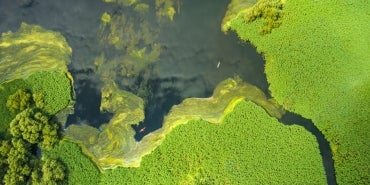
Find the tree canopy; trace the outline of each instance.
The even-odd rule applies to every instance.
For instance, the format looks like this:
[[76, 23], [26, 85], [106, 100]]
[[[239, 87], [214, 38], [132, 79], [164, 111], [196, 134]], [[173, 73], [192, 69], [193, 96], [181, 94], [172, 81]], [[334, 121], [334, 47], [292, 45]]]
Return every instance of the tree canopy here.
[[49, 150], [59, 141], [58, 130], [59, 127], [57, 123], [51, 119], [44, 113], [40, 110], [32, 108], [28, 108], [21, 112], [11, 121], [10, 126], [10, 132], [13, 137], [19, 137], [23, 139], [32, 144], [39, 144], [40, 148]]
[[1, 175], [4, 184], [8, 185], [27, 184], [59, 184], [64, 181], [65, 176], [65, 169], [64, 164], [55, 159], [47, 158], [40, 160], [37, 156], [36, 152], [38, 147], [42, 150], [50, 150], [58, 143], [60, 138], [58, 133], [59, 125], [53, 118], [52, 116], [47, 114], [45, 110], [41, 109], [44, 106], [42, 94], [33, 94], [28, 90], [20, 89], [8, 97], [7, 106], [10, 111], [15, 112], [19, 112], [9, 124], [9, 131], [12, 137], [8, 140], [1, 141], [0, 146], [0, 159]]
[[32, 98], [31, 93], [28, 92], [22, 89], [19, 89], [13, 94], [9, 96], [7, 101], [6, 104], [7, 108], [12, 112], [15, 112], [24, 110], [29, 107], [30, 107]]

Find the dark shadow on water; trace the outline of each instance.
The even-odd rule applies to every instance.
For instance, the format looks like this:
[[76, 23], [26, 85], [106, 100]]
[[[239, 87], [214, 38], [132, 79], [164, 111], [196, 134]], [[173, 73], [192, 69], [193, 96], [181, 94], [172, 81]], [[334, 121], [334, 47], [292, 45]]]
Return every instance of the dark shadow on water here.
[[[74, 114], [68, 116], [66, 126], [67, 127], [72, 124], [81, 124], [81, 123], [89, 125], [98, 128], [104, 123], [108, 123], [111, 118], [113, 114], [108, 112], [100, 112], [101, 96], [100, 88], [98, 88], [98, 84], [88, 79], [82, 79], [75, 82], [76, 102], [74, 108]], [[80, 75], [82, 73], [87, 74], [89, 73], [88, 69], [87, 71], [79, 71]], [[74, 76], [79, 74], [75, 71], [71, 71]]]
[[[154, 79], [150, 79], [148, 83], [152, 92], [152, 96], [147, 100], [145, 108], [145, 119], [138, 125], [133, 126], [136, 132], [135, 137], [136, 140], [139, 141], [147, 134], [160, 128], [161, 128], [165, 117], [173, 106], [181, 103], [184, 99], [190, 97], [184, 97], [183, 93], [186, 89], [195, 88], [187, 86], [187, 84], [198, 83], [194, 81], [202, 81], [199, 79], [184, 79], [172, 77], [173, 78], [160, 79], [156, 78]], [[212, 91], [205, 90], [197, 93], [197, 97], [206, 97], [211, 96]], [[177, 86], [173, 84], [181, 84], [183, 85]], [[167, 85], [171, 83], [173, 85]]]
[[323, 160], [323, 164], [325, 169], [327, 181], [328, 185], [336, 185], [336, 179], [335, 175], [334, 162], [332, 158], [332, 151], [331, 151], [329, 143], [321, 132], [313, 123], [310, 119], [307, 119], [297, 114], [295, 114], [291, 112], [286, 112], [286, 113], [279, 121], [287, 125], [298, 125], [304, 127], [304, 128], [315, 136], [319, 145], [319, 149]]

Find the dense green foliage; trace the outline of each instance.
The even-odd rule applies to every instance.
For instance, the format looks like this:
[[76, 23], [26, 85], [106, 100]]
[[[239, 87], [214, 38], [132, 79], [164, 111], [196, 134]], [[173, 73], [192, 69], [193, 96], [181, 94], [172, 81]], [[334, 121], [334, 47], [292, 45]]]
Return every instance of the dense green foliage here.
[[315, 124], [324, 134], [330, 143], [334, 155], [336, 176], [339, 184], [365, 184], [369, 182], [370, 160], [370, 134], [370, 78], [369, 74], [370, 64], [370, 31], [369, 15], [370, 5], [367, 0], [360, 0], [342, 1], [334, 0], [320, 1], [288, 0], [284, 5], [284, 15], [281, 19], [282, 23], [280, 27], [267, 35], [261, 35], [256, 31], [263, 23], [260, 19], [246, 25], [243, 15], [241, 15], [230, 22], [231, 29], [236, 31], [242, 40], [248, 40], [257, 47], [258, 51], [264, 53], [266, 60], [265, 70], [270, 87], [269, 88], [274, 98], [287, 109], [308, 118], [312, 119]]
[[6, 138], [10, 135], [8, 131], [10, 121], [15, 117], [17, 113], [16, 112], [12, 112], [8, 106], [6, 106], [8, 100], [11, 95], [16, 93], [19, 89], [24, 89], [25, 87], [28, 89], [26, 84], [24, 80], [19, 79], [15, 80], [14, 80], [10, 83], [6, 83], [0, 84], [0, 131], [0, 135], [2, 138]]
[[25, 79], [26, 82], [29, 86], [29, 88], [32, 92], [34, 97], [37, 96], [35, 100], [42, 94], [44, 105], [43, 109], [48, 113], [52, 115], [65, 108], [69, 106], [73, 103], [72, 100], [72, 96], [73, 92], [71, 80], [69, 76], [65, 73], [59, 72], [38, 72]]
[[33, 168], [32, 163], [34, 163], [35, 158], [31, 153], [31, 148], [30, 144], [21, 139], [13, 138], [11, 141], [11, 146], [8, 154], [7, 155], [7, 169], [5, 175], [3, 179], [3, 183], [7, 185], [17, 185], [26, 184], [26, 183], [28, 179], [31, 174]]
[[[7, 141], [0, 141], [2, 142], [0, 147], [1, 151], [0, 157], [2, 170], [1, 176], [5, 185], [22, 185], [26, 184], [43, 185], [47, 184], [50, 185], [63, 184], [66, 176], [65, 165], [57, 160], [49, 158], [43, 158], [40, 161], [32, 152], [34, 149], [32, 145], [21, 139], [13, 138], [11, 142]], [[7, 152], [6, 154], [3, 152]]]
[[12, 145], [10, 140], [1, 140], [0, 143], [0, 179], [3, 179], [3, 177], [5, 174], [7, 170], [7, 163], [8, 165], [7, 158], [9, 152], [10, 152]]
[[[44, 158], [40, 161], [36, 156], [36, 152], [37, 146], [44, 150], [50, 150], [59, 140], [59, 136], [58, 132], [59, 126], [57, 122], [56, 122], [41, 109], [37, 106], [43, 105], [43, 95], [39, 94], [34, 96], [29, 92], [24, 90], [17, 90], [16, 92], [8, 97], [7, 104], [6, 106], [12, 111], [17, 111], [19, 112], [9, 124], [9, 129], [11, 137], [6, 140], [1, 140], [0, 153], [0, 164], [3, 170], [2, 170], [0, 175], [3, 179], [3, 183], [7, 185], [28, 184], [54, 184], [63, 183], [65, 176], [64, 164], [49, 158]], [[33, 97], [37, 98], [34, 101]]]
[[251, 102], [242, 102], [235, 107], [234, 111], [227, 115], [222, 123], [214, 124], [199, 120], [190, 122], [179, 126], [172, 130], [160, 146], [150, 154], [144, 157], [141, 166], [137, 168], [121, 168], [105, 171], [102, 175], [101, 184], [115, 184], [119, 183], [128, 184], [246, 184], [325, 184], [326, 180], [316, 138], [299, 126], [285, 126], [266, 114], [262, 108]]
[[2, 84], [5, 87], [10, 84], [9, 89], [16, 93], [8, 95], [7, 100], [2, 99], [4, 103], [1, 107], [9, 108], [8, 112], [16, 112], [7, 116], [9, 118], [16, 113], [13, 120], [8, 124], [9, 128], [9, 132], [2, 130], [9, 135], [2, 135], [5, 140], [1, 140], [0, 153], [0, 165], [2, 169], [0, 175], [5, 185], [42, 184], [59, 184], [64, 182], [65, 175], [64, 164], [54, 159], [48, 158], [44, 158], [41, 160], [37, 158], [37, 145], [44, 151], [52, 149], [55, 144], [59, 142], [59, 124], [42, 108], [47, 107], [44, 102], [44, 95], [41, 93], [34, 94], [29, 90], [14, 90], [11, 85], [26, 84], [28, 83], [18, 83], [23, 81], [27, 82], [27, 80], [17, 80]]
[[39, 147], [43, 149], [49, 150], [59, 141], [59, 137], [58, 133], [59, 127], [57, 123], [48, 116], [40, 110], [30, 108], [25, 110], [21, 112], [11, 121], [10, 126], [10, 132], [13, 137], [19, 137], [32, 144], [39, 144]]
[[0, 87], [0, 164], [1, 168], [0, 173], [2, 184], [8, 185], [41, 184], [63, 184], [65, 176], [64, 164], [55, 159], [42, 157], [42, 159], [39, 158], [39, 150], [44, 151], [52, 149], [55, 144], [59, 142], [59, 124], [55, 115], [59, 112], [72, 104], [72, 89], [71, 85], [72, 79], [67, 71], [67, 65], [70, 61], [71, 49], [64, 38], [59, 33], [45, 30], [39, 26], [28, 25], [23, 22], [20, 28], [17, 32], [11, 32], [3, 33], [0, 39]]
[[[47, 158], [56, 158], [60, 159], [60, 161], [66, 165], [66, 171], [68, 175], [67, 180], [67, 184], [74, 185], [94, 185], [98, 184], [100, 177], [100, 173], [98, 169], [90, 159], [83, 154], [80, 148], [77, 144], [70, 142], [66, 141], [62, 141], [51, 150], [52, 151], [47, 151], [43, 152], [43, 156]], [[115, 184], [117, 183], [112, 183]]]
[[[7, 82], [0, 84], [0, 114], [3, 116], [0, 116], [0, 134], [3, 137], [7, 137], [6, 130], [7, 132], [10, 121], [17, 115], [14, 112], [9, 110], [6, 105], [10, 103], [13, 99], [17, 102], [14, 98], [16, 98], [16, 94], [20, 94], [19, 89], [27, 89], [32, 92], [31, 103], [34, 103], [36, 107], [40, 108], [44, 110], [46, 114], [53, 115], [59, 111], [72, 104], [72, 93], [71, 82], [69, 78], [64, 73], [54, 72], [40, 72], [32, 75], [25, 79], [18, 79]], [[13, 94], [13, 98], [8, 99], [8, 97]], [[17, 104], [12, 103], [13, 105]]]
[[16, 93], [9, 96], [6, 103], [6, 107], [11, 111], [13, 112], [22, 111], [29, 107], [30, 107], [31, 101], [31, 97], [32, 97], [31, 93], [25, 91], [25, 90], [20, 89], [16, 91]]
[[39, 185], [53, 185], [66, 184], [65, 177], [66, 179], [66, 171], [64, 163], [63, 163], [58, 160], [47, 158], [49, 159], [43, 160], [42, 159], [41, 166], [38, 166], [39, 168], [32, 172], [31, 178], [32, 180], [32, 184]]
[[259, 33], [264, 34], [270, 33], [273, 28], [277, 28], [281, 25], [281, 21], [280, 18], [282, 17], [283, 13], [283, 4], [281, 0], [258, 0], [256, 4], [248, 11], [245, 14], [244, 18], [246, 22], [251, 22], [261, 17], [264, 21], [264, 25], [260, 28]]

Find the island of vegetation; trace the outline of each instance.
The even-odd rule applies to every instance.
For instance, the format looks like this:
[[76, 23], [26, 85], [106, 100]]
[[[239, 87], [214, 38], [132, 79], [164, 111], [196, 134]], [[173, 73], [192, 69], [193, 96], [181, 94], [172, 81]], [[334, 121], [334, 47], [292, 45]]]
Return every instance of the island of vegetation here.
[[260, 4], [266, 4], [267, 0], [258, 0], [254, 6], [250, 4], [256, 0], [246, 1], [232, 0], [222, 26], [223, 31], [232, 30], [236, 32], [242, 40], [251, 42], [259, 52], [263, 53], [266, 60], [265, 71], [272, 95], [285, 109], [294, 112], [312, 120], [329, 141], [333, 155], [336, 175], [338, 184], [369, 184], [370, 158], [370, 134], [370, 51], [370, 28], [369, 17], [370, 4], [366, 1], [359, 1], [353, 0], [347, 1], [329, 0], [325, 1], [281, 0], [279, 7], [282, 12], [278, 15], [279, 27], [271, 30], [269, 34], [261, 34], [260, 29], [266, 25], [264, 12], [253, 19], [247, 18], [260, 8]]

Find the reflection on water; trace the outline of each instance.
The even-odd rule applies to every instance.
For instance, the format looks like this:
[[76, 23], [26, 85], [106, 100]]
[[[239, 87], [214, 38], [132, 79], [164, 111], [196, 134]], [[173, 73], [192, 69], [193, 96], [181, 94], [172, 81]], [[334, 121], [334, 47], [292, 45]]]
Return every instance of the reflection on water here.
[[[135, 126], [135, 130], [139, 131], [135, 137], [138, 141], [146, 134], [161, 127], [163, 119], [173, 105], [178, 104], [184, 99], [190, 97], [208, 97], [219, 82], [235, 75], [239, 75], [244, 81], [256, 85], [268, 95], [266, 78], [263, 71], [263, 59], [256, 53], [255, 48], [245, 43], [241, 44], [234, 34], [224, 35], [219, 28], [229, 0], [187, 0], [182, 2], [180, 13], [175, 15], [173, 22], [166, 23], [158, 27], [159, 31], [157, 41], [161, 46], [161, 53], [159, 59], [134, 78], [126, 79], [125, 83], [120, 84], [120, 88], [134, 92], [146, 100], [145, 119], [140, 125]], [[108, 113], [101, 113], [99, 109], [101, 98], [100, 90], [103, 84], [100, 76], [95, 73], [94, 59], [102, 52], [97, 37], [99, 30], [100, 18], [104, 11], [115, 13], [125, 11], [113, 4], [106, 4], [101, 1], [82, 0], [76, 1], [72, 0], [56, 1], [43, 0], [33, 1], [0, 0], [0, 32], [11, 30], [16, 31], [22, 21], [32, 24], [37, 24], [47, 29], [61, 32], [66, 38], [73, 50], [72, 63], [69, 67], [75, 80], [76, 99], [75, 114], [70, 116], [67, 124], [84, 123], [98, 128], [100, 124], [108, 122], [112, 115]], [[316, 135], [319, 141], [321, 151], [323, 155], [328, 176], [328, 182], [335, 182], [334, 172], [331, 157], [330, 149], [324, 139]], [[122, 54], [108, 50], [106, 58], [113, 58]], [[141, 86], [145, 86], [146, 93], [141, 93]], [[315, 134], [315, 130], [311, 128], [305, 128]], [[125, 13], [130, 16], [130, 11]], [[135, 20], [141, 21], [141, 17]], [[122, 82], [125, 79], [118, 79]]]
[[[75, 113], [69, 116], [67, 120], [66, 127], [67, 127], [71, 124], [76, 123], [83, 124], [87, 124], [97, 128], [103, 123], [108, 123], [113, 114], [106, 112], [100, 112], [101, 92], [97, 89], [97, 85], [94, 81], [87, 79], [82, 79], [75, 83], [80, 84], [79, 88], [75, 90], [76, 98]], [[86, 70], [84, 73], [88, 73]]]
[[[174, 22], [165, 25], [161, 28], [161, 32], [159, 38], [162, 48], [160, 59], [153, 67], [154, 74], [150, 77], [150, 84], [153, 94], [149, 100], [146, 109], [146, 119], [136, 129], [137, 131], [145, 127], [145, 131], [137, 134], [135, 138], [140, 139], [145, 134], [160, 127], [164, 116], [174, 104], [180, 103], [182, 99], [190, 97], [208, 97], [219, 82], [234, 75], [238, 75], [246, 81], [256, 85], [260, 88], [267, 94], [267, 83], [263, 71], [263, 61], [260, 55], [258, 55], [253, 47], [247, 44], [240, 44], [235, 34], [225, 35], [220, 31], [220, 24], [227, 6], [228, 1], [219, 1], [215, 2], [210, 0], [208, 1], [183, 1], [180, 15], [175, 16]], [[206, 9], [211, 11], [203, 11]]]
[[[218, 83], [228, 77], [238, 75], [246, 81], [259, 87], [266, 93], [267, 85], [263, 71], [263, 61], [252, 46], [239, 43], [238, 39], [234, 34], [224, 35], [220, 29], [220, 24], [225, 12], [229, 0], [216, 1], [210, 0], [187, 0], [182, 2], [180, 13], [175, 15], [174, 21], [162, 24], [158, 37], [158, 41], [161, 45], [161, 54], [159, 60], [143, 73], [148, 78], [145, 84], [150, 93], [146, 95], [146, 119], [136, 129], [146, 128], [145, 132], [136, 135], [139, 140], [144, 134], [160, 127], [164, 116], [169, 110], [172, 105], [180, 103], [182, 99], [189, 97], [208, 97]], [[72, 63], [69, 68], [75, 79], [76, 100], [75, 115], [70, 116], [68, 125], [80, 121], [96, 127], [108, 121], [110, 115], [99, 113], [100, 93], [102, 82], [94, 72], [94, 60], [101, 52], [97, 38], [101, 15], [105, 12], [118, 12], [123, 10], [113, 4], [106, 4], [101, 1], [80, 0], [53, 1], [43, 0], [35, 1], [27, 7], [10, 0], [2, 0], [0, 4], [0, 31], [17, 30], [21, 21], [33, 24], [39, 24], [45, 28], [61, 32], [67, 39], [73, 50]], [[131, 86], [119, 86], [124, 89], [138, 92]], [[131, 84], [140, 84], [140, 74]], [[112, 55], [106, 58], [114, 57], [118, 53], [106, 52]]]

